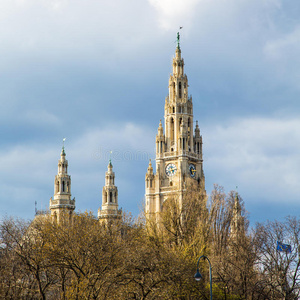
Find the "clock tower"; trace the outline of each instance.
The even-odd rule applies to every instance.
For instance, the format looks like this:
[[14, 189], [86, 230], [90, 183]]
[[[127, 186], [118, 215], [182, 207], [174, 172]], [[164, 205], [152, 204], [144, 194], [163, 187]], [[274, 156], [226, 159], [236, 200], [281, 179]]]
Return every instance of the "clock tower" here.
[[170, 76], [169, 81], [169, 94], [165, 100], [164, 129], [161, 121], [160, 121], [156, 138], [156, 172], [155, 174], [150, 160], [146, 175], [145, 182], [146, 187], [145, 202], [145, 210], [148, 217], [153, 216], [158, 217], [159, 213], [163, 210], [164, 203], [170, 197], [175, 196], [180, 205], [182, 205], [183, 195], [188, 184], [192, 182], [197, 184], [204, 195], [205, 193], [205, 179], [203, 169], [202, 146], [202, 138], [197, 120], [194, 130], [193, 109], [192, 97], [188, 95], [188, 81], [187, 76], [184, 72], [184, 61], [181, 56], [180, 41], [180, 37], [178, 32], [177, 37], [177, 45], [173, 62], [173, 72]]

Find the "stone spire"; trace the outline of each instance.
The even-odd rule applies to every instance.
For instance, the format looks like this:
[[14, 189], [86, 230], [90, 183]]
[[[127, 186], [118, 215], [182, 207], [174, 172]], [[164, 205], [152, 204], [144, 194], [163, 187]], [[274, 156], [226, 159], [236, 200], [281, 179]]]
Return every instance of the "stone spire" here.
[[173, 152], [180, 151], [179, 138], [180, 130], [182, 122], [186, 123], [187, 139], [187, 150], [193, 152], [193, 108], [192, 97], [188, 97], [188, 80], [187, 76], [184, 72], [184, 60], [181, 56], [181, 50], [178, 39], [178, 44], [175, 51], [175, 57], [173, 57], [173, 62], [172, 67], [173, 71], [169, 78], [169, 94], [165, 103], [165, 130], [166, 152]]
[[69, 219], [71, 219], [73, 212], [75, 208], [75, 198], [71, 201], [71, 178], [68, 174], [68, 162], [66, 159], [66, 155], [65, 150], [63, 145], [59, 161], [58, 162], [58, 172], [55, 177], [54, 188], [54, 197], [50, 199], [50, 205], [49, 207], [53, 220], [60, 223], [63, 214], [67, 215]]
[[113, 166], [110, 158], [108, 166], [108, 169], [105, 175], [105, 186], [103, 187], [102, 194], [102, 209], [99, 208], [98, 213], [98, 217], [100, 221], [103, 221], [108, 222], [112, 220], [119, 219], [121, 219], [121, 210], [118, 209], [118, 190], [116, 185], [115, 187], [115, 174], [113, 171]]
[[158, 129], [158, 133], [156, 137], [156, 152], [158, 156], [164, 152], [165, 147], [165, 137], [163, 133], [163, 129], [161, 121], [161, 119], [159, 125]]
[[164, 122], [159, 122], [158, 131], [156, 135], [156, 172], [154, 172], [150, 160], [145, 179], [145, 211], [148, 219], [153, 217], [158, 221], [160, 212], [162, 212], [165, 201], [171, 197], [176, 197], [179, 204], [181, 206], [186, 188], [190, 183], [197, 185], [201, 193], [205, 196], [205, 180], [203, 168], [202, 149], [202, 140], [199, 127], [197, 122], [194, 135], [193, 106], [192, 97], [188, 95], [188, 80], [187, 76], [184, 72], [184, 61], [181, 54], [180, 37], [179, 32], [177, 35], [177, 45], [172, 63], [172, 73], [169, 77], [168, 95], [165, 99], [164, 116]]

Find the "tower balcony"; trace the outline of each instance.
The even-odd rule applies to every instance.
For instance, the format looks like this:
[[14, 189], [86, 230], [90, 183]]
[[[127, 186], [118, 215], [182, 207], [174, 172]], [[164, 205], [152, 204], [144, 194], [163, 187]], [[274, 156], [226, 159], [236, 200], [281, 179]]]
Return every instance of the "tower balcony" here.
[[185, 151], [179, 150], [181, 151], [164, 152], [166, 153], [159, 154], [158, 153], [157, 158], [167, 158], [177, 156], [186, 156], [195, 158], [199, 159], [201, 155], [190, 151]]

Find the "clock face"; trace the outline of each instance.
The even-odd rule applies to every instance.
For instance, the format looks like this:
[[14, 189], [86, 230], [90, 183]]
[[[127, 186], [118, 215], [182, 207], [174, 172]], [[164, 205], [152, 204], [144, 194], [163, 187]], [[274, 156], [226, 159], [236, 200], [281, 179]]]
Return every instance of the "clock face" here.
[[166, 170], [167, 177], [168, 176], [172, 176], [176, 174], [177, 168], [175, 164], [171, 163], [167, 165], [165, 170]]
[[194, 164], [190, 164], [189, 167], [190, 176], [193, 177], [195, 177], [196, 173], [196, 169]]

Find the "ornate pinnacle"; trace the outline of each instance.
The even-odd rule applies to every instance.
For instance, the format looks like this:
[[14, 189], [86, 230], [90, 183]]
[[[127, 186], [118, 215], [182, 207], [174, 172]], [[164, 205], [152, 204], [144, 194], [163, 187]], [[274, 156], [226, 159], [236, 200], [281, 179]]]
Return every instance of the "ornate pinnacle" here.
[[66, 139], [67, 138], [63, 138], [63, 143], [62, 150], [62, 154], [65, 155], [65, 150], [64, 143]]

